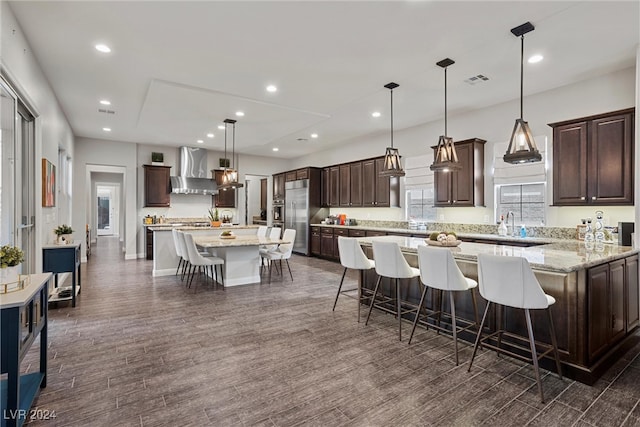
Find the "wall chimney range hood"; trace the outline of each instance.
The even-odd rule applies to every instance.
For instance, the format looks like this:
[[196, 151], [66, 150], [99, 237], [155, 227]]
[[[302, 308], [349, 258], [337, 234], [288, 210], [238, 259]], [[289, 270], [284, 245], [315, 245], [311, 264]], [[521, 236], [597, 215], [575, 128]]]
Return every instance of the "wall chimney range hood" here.
[[207, 165], [207, 150], [203, 148], [181, 147], [179, 149], [180, 172], [179, 176], [174, 176], [170, 177], [172, 193], [177, 194], [187, 194], [210, 195], [218, 194], [217, 187], [215, 181], [207, 177], [208, 170]]

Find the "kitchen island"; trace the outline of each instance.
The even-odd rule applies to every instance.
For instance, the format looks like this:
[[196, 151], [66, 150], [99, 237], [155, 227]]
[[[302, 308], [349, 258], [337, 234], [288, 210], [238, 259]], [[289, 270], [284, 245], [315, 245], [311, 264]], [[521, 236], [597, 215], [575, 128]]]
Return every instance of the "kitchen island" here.
[[[463, 242], [457, 247], [442, 249], [451, 251], [461, 270], [466, 276], [477, 280], [477, 254], [484, 253], [506, 256], [522, 256], [528, 260], [544, 291], [558, 301], [551, 308], [553, 315], [564, 374], [581, 382], [591, 384], [631, 345], [640, 339], [637, 330], [640, 320], [640, 303], [638, 273], [638, 249], [615, 245], [606, 245], [598, 250], [588, 250], [582, 241], [567, 241], [527, 247], [500, 246], [489, 244]], [[397, 242], [410, 265], [417, 267], [417, 246], [425, 244], [424, 239], [399, 236], [382, 236], [358, 238], [367, 256], [373, 258], [371, 243], [374, 239]], [[524, 318], [520, 311], [506, 308], [504, 314], [507, 330], [525, 337], [527, 333]], [[470, 293], [456, 293], [456, 315], [473, 322], [474, 317]], [[547, 324], [543, 314], [533, 310], [534, 333], [538, 341], [550, 343]], [[406, 293], [404, 298], [418, 304], [422, 286], [415, 280], [402, 282]], [[377, 276], [373, 270], [365, 274], [361, 285], [366, 288], [373, 289]], [[426, 303], [427, 309], [433, 309], [440, 304], [429, 291]], [[490, 313], [488, 320], [488, 330], [496, 330], [496, 316]], [[381, 286], [386, 294], [390, 292], [390, 282], [383, 279]], [[541, 363], [544, 367], [552, 368], [552, 362], [544, 359]], [[462, 338], [472, 341], [475, 335], [462, 333]], [[480, 297], [478, 310], [483, 311], [485, 306], [484, 300]]]

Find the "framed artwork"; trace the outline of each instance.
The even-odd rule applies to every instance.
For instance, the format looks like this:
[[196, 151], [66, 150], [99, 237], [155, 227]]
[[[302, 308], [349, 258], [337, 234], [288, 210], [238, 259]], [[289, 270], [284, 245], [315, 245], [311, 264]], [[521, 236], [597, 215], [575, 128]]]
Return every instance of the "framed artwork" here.
[[45, 158], [42, 158], [42, 207], [55, 207], [56, 180], [55, 166]]

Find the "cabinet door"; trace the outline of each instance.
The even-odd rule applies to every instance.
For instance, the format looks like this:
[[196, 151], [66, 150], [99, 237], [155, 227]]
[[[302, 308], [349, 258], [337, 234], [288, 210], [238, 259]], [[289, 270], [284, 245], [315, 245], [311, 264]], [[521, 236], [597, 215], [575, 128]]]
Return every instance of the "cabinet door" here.
[[144, 187], [145, 207], [170, 207], [170, 167], [162, 166], [158, 166], [144, 165]]
[[329, 169], [329, 207], [335, 207], [339, 206], [340, 194], [340, 174], [339, 167], [334, 166]]
[[320, 229], [317, 227], [311, 227], [311, 254], [313, 255], [320, 256], [321, 254], [321, 236]]
[[273, 200], [283, 200], [285, 191], [284, 187], [285, 179], [285, 174], [279, 174], [273, 175]]
[[380, 176], [380, 172], [383, 170], [384, 164], [384, 157], [376, 159], [376, 166], [375, 175], [376, 179], [375, 192], [376, 196], [375, 203], [376, 207], [390, 207], [392, 204], [397, 207], [399, 194], [394, 194], [393, 203], [391, 201], [392, 186], [394, 191], [399, 191], [399, 178], [395, 177], [393, 178]]
[[588, 315], [588, 342], [589, 360], [593, 361], [607, 349], [611, 330], [611, 302], [609, 288], [609, 264], [604, 264], [589, 269], [587, 273]]
[[350, 206], [359, 207], [363, 205], [362, 194], [363, 181], [362, 164], [361, 162], [355, 162], [350, 165]]
[[[153, 242], [153, 231], [151, 231], [147, 226], [145, 235], [146, 241], [146, 259], [149, 260], [153, 260], [153, 251], [154, 247]], [[48, 270], [43, 270], [46, 271]]]
[[344, 165], [339, 165], [339, 182], [340, 180], [339, 189], [339, 206], [349, 207], [350, 203], [350, 191], [351, 187], [350, 182], [350, 164]]
[[296, 180], [308, 179], [309, 177], [309, 169], [307, 168], [302, 168], [304, 169], [300, 169], [296, 170]]
[[434, 206], [451, 206], [451, 179], [452, 172], [447, 172], [435, 171], [434, 174]]
[[333, 258], [334, 254], [334, 241], [333, 234], [321, 233], [321, 256], [329, 258]]
[[625, 274], [625, 260], [623, 259], [609, 263], [610, 271], [609, 275], [610, 283], [611, 306], [610, 327], [611, 325], [609, 344], [613, 343], [624, 337], [626, 329], [625, 318], [625, 294], [624, 290]]
[[361, 162], [362, 166], [362, 206], [374, 206], [376, 201], [376, 185], [377, 181], [376, 168], [376, 160], [372, 159]]
[[587, 152], [588, 130], [587, 121], [559, 126], [554, 128], [553, 151], [553, 167], [554, 205], [578, 205], [586, 203], [587, 193]]
[[329, 207], [329, 197], [330, 181], [330, 177], [329, 168], [325, 168], [322, 170], [321, 189], [321, 207]]
[[285, 182], [295, 181], [297, 179], [296, 176], [296, 171], [290, 171], [285, 173]]
[[462, 167], [460, 171], [454, 172], [450, 172], [451, 176], [451, 204], [455, 206], [474, 206], [474, 193], [475, 189], [474, 174], [474, 164], [473, 160], [474, 152], [474, 147], [472, 143], [456, 144], [456, 151], [459, 160]]
[[[593, 204], [609, 205], [614, 204], [633, 204], [633, 173], [632, 118], [631, 114], [623, 114], [606, 118], [596, 119], [591, 122], [589, 148], [589, 161], [587, 177], [587, 183], [589, 202]], [[562, 186], [566, 185], [562, 181]]]
[[626, 322], [626, 327], [627, 333], [640, 324], [640, 312], [638, 266], [639, 257], [636, 255], [631, 257], [626, 258], [625, 273], [625, 295], [627, 303]]

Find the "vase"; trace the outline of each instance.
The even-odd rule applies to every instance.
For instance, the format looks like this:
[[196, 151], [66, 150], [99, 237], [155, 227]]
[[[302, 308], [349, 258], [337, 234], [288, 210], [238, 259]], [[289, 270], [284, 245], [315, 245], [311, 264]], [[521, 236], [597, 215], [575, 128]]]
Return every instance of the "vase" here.
[[211, 227], [220, 227], [221, 225], [221, 221], [210, 221]]
[[56, 241], [57, 244], [61, 245], [73, 243], [73, 239], [71, 234], [61, 234], [63, 235], [58, 235]]
[[0, 284], [4, 285], [5, 284], [13, 283], [18, 282], [19, 276], [20, 265], [14, 266], [4, 268], [0, 268]]

